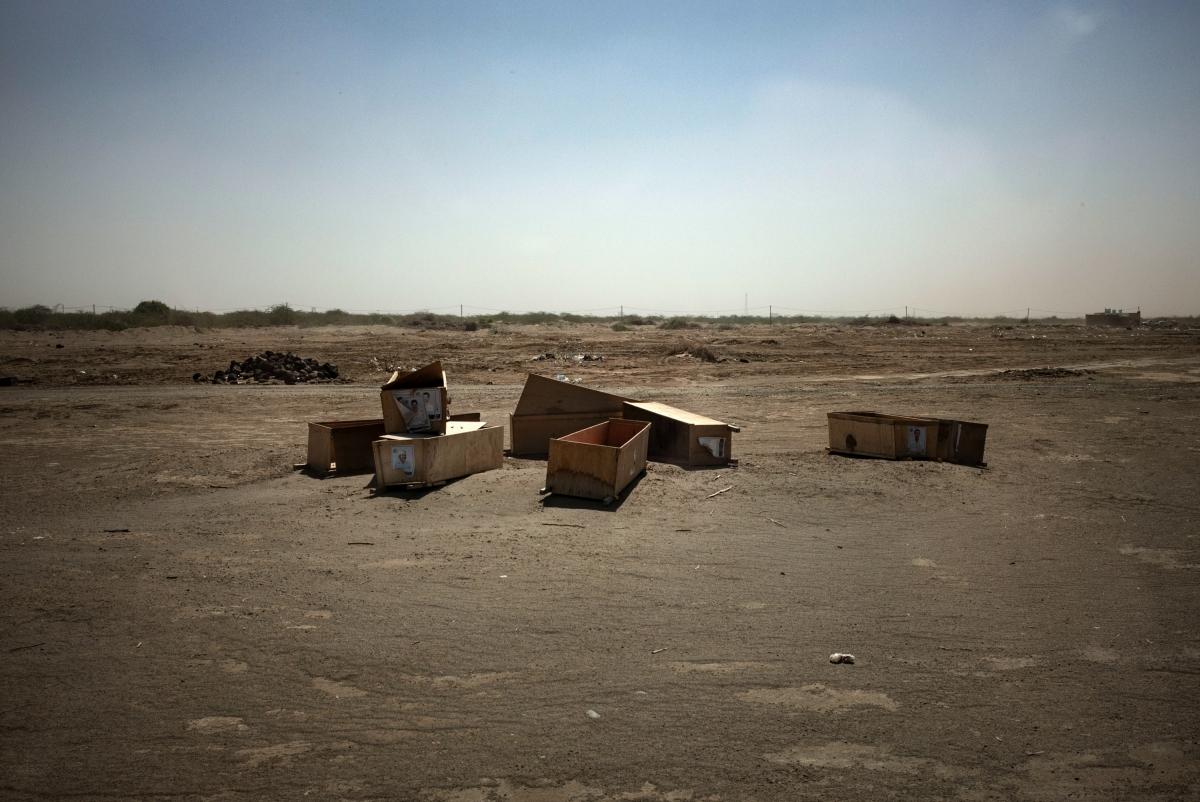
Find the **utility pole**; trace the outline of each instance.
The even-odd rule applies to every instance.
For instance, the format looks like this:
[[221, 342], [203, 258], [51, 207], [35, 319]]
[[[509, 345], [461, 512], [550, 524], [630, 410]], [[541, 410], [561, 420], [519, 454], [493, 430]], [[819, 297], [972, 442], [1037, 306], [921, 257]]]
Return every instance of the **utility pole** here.
[[96, 305], [94, 304], [92, 304], [92, 314], [95, 315], [96, 313]]
[[748, 292], [744, 296], [744, 315], [748, 315]]
[[1027, 308], [1027, 313], [1025, 321], [1026, 325], [1028, 325], [1030, 321], [1030, 316], [1031, 308]]
[[908, 311], [908, 307], [906, 304], [905, 309], [905, 319], [908, 319], [909, 315]]
[[619, 321], [623, 322], [623, 303], [619, 308]]
[[769, 308], [769, 324], [773, 323], [773, 305], [769, 305], [768, 310]]
[[463, 311], [463, 306], [464, 305], [460, 304], [460, 319], [464, 316]]

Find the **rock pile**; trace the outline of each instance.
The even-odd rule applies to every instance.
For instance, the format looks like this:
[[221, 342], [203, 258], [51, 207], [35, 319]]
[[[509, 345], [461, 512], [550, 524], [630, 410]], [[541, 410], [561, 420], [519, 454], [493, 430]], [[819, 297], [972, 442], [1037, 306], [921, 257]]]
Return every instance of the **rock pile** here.
[[314, 359], [296, 356], [290, 352], [281, 353], [268, 350], [239, 362], [231, 361], [227, 369], [214, 372], [211, 376], [198, 372], [193, 374], [193, 382], [206, 382], [215, 384], [280, 383], [291, 385], [299, 383], [326, 383], [336, 380], [339, 376], [337, 367], [329, 362], [321, 363]]

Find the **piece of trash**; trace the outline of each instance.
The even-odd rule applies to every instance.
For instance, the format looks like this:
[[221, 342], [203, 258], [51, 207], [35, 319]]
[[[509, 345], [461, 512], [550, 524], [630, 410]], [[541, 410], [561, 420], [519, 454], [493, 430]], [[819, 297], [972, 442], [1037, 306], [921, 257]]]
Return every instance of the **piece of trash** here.
[[1040, 755], [1045, 754], [1045, 750], [1038, 750], [1034, 751], [1029, 751], [1025, 752], [1025, 756], [1036, 756]]
[[597, 719], [601, 718], [599, 713], [592, 709], [588, 709], [586, 712], [586, 716], [592, 719]]
[[829, 662], [833, 664], [855, 664], [855, 659], [854, 655], [847, 653], [837, 653], [835, 652], [829, 656]]
[[584, 525], [568, 523], [542, 522], [541, 521], [541, 525], [548, 526], [562, 527], [581, 528], [586, 528]]
[[500, 575], [499, 578], [508, 578], [508, 575]]
[[129, 528], [113, 528], [111, 529], [104, 529], [103, 532], [106, 533], [127, 533], [131, 531]]
[[362, 541], [349, 541], [346, 545], [367, 546], [371, 546], [375, 545], [374, 542]]
[[768, 517], [767, 520], [776, 525], [782, 528], [786, 528], [786, 526], [778, 520]]
[[729, 486], [713, 493], [705, 497], [705, 499], [710, 499], [714, 497], [729, 491], [733, 489], [733, 486]]
[[37, 643], [9, 648], [8, 651], [9, 653], [34, 648], [45, 645], [45, 642], [39, 642]]
[[142, 644], [143, 643], [139, 641], [136, 645], [135, 649], [136, 648], [141, 648]]
[[654, 649], [649, 652], [653, 655], [655, 655], [666, 651], [670, 647], [661, 647], [663, 648]]

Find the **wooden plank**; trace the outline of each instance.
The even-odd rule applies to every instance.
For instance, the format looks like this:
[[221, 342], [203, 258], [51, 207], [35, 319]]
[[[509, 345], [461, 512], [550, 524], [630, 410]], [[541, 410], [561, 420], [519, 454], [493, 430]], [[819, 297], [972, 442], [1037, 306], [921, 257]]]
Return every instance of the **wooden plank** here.
[[510, 415], [510, 426], [511, 452], [513, 456], [527, 458], [545, 458], [549, 451], [549, 441], [553, 438], [561, 437], [609, 419], [614, 414], [601, 411], [597, 412], [554, 414], [543, 414], [522, 416]]
[[409, 372], [395, 371], [381, 389], [416, 389], [428, 387], [447, 386], [446, 376], [440, 361], [434, 361], [425, 366]]
[[309, 422], [308, 430], [307, 465], [310, 470], [318, 474], [326, 474], [330, 472], [333, 460], [333, 444], [329, 429], [318, 424]]
[[[529, 373], [521, 396], [513, 415], [518, 416], [545, 414], [590, 413], [602, 412], [619, 413], [626, 398], [590, 388]], [[620, 415], [609, 415], [614, 418]]]
[[625, 435], [627, 439], [625, 444], [619, 450], [616, 474], [616, 481], [614, 497], [619, 494], [639, 475], [645, 470], [648, 456], [651, 425], [647, 423], [615, 420], [610, 422], [610, 426], [617, 426], [633, 431], [632, 436]]
[[640, 402], [628, 401], [627, 405], [673, 420], [692, 425], [711, 426], [728, 426], [723, 422], [658, 402]]
[[896, 458], [894, 429], [890, 420], [875, 413], [864, 414], [856, 413], [828, 413], [829, 449], [842, 453], [889, 458]]

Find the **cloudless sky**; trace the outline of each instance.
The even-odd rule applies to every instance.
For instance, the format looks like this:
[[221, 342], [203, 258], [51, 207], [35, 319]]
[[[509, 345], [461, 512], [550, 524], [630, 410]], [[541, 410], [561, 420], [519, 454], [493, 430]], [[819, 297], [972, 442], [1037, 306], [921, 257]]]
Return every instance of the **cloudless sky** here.
[[0, 305], [128, 306], [152, 297], [185, 308], [232, 309], [280, 303], [352, 310], [488, 309], [737, 311], [743, 307], [842, 312], [911, 307], [934, 313], [990, 314], [1031, 308], [1064, 314], [1140, 305], [1147, 314], [1200, 313], [1200, 2], [821, 2], [383, 2], [5, 2], [0, 3]]

